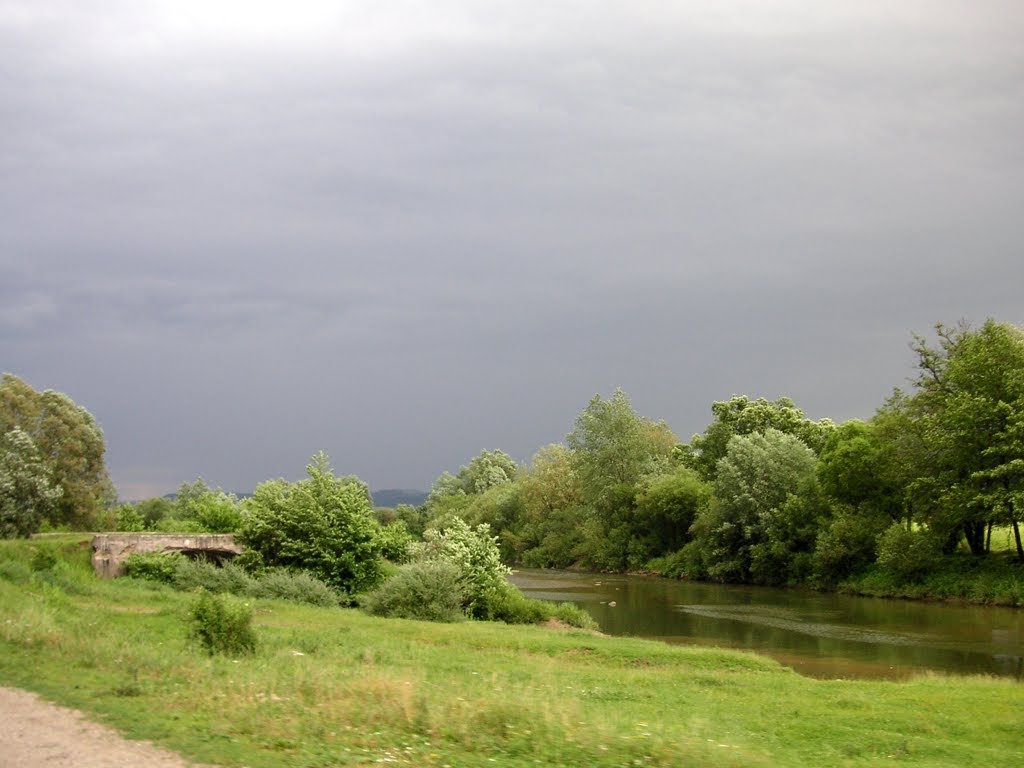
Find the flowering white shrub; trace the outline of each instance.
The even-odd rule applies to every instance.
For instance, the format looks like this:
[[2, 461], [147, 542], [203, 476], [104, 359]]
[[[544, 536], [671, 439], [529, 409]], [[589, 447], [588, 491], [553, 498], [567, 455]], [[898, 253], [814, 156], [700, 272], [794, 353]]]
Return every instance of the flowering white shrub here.
[[467, 613], [478, 618], [487, 613], [488, 600], [506, 588], [505, 577], [511, 570], [502, 563], [496, 537], [490, 536], [490, 526], [485, 523], [472, 528], [460, 518], [454, 517], [446, 520], [443, 528], [432, 528], [425, 531], [423, 542], [414, 554], [414, 558], [429, 561], [441, 561], [450, 563], [458, 568], [465, 596]]

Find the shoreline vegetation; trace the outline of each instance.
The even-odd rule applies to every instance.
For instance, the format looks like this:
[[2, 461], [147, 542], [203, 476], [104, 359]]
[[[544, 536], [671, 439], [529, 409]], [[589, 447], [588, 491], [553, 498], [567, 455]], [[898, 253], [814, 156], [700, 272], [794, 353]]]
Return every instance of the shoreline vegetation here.
[[510, 766], [679, 766], [921, 765], [1011, 764], [1024, 760], [1024, 737], [1017, 714], [1024, 705], [1024, 686], [1009, 680], [929, 675], [903, 682], [812, 680], [757, 655], [731, 651], [483, 621], [443, 623], [377, 618], [352, 608], [320, 607], [266, 598], [251, 598], [253, 650], [211, 654], [188, 632], [198, 595], [134, 578], [99, 581], [90, 570], [88, 541], [73, 536], [0, 542], [0, 682], [34, 691], [55, 702], [80, 709], [131, 737], [150, 740], [196, 761], [227, 766], [315, 768], [331, 765]]

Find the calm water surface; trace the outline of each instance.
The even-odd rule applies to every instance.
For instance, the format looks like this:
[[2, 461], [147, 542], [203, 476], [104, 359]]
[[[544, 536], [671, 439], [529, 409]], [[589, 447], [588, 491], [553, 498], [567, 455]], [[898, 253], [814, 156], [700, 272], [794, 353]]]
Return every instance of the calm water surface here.
[[985, 674], [1024, 678], [1024, 610], [877, 599], [795, 590], [694, 583], [657, 578], [545, 570], [517, 569], [510, 579], [530, 597], [575, 603], [589, 610], [606, 634], [645, 637], [669, 642], [745, 649], [768, 655], [804, 674], [824, 678], [903, 678], [929, 670], [952, 674]]

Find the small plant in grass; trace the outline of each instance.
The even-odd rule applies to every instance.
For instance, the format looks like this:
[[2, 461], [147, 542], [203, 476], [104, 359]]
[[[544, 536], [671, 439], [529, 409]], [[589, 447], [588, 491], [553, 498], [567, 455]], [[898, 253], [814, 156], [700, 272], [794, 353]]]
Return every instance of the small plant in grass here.
[[248, 604], [225, 595], [216, 595], [203, 591], [189, 609], [190, 636], [195, 640], [210, 654], [240, 655], [255, 652], [256, 636], [252, 626], [253, 611]]
[[213, 562], [201, 559], [191, 560], [186, 558], [178, 563], [173, 580], [175, 588], [184, 591], [193, 591], [200, 588], [215, 593], [228, 593], [238, 595], [251, 594], [256, 586], [254, 580], [246, 571], [231, 563], [220, 566]]

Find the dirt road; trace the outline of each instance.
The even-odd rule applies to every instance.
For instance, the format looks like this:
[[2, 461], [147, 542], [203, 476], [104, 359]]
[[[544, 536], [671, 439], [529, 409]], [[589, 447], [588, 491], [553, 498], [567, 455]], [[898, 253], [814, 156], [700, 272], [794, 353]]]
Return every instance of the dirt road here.
[[144, 742], [128, 741], [112, 729], [90, 722], [79, 712], [51, 704], [26, 691], [0, 687], [0, 768], [198, 768], [177, 755]]

